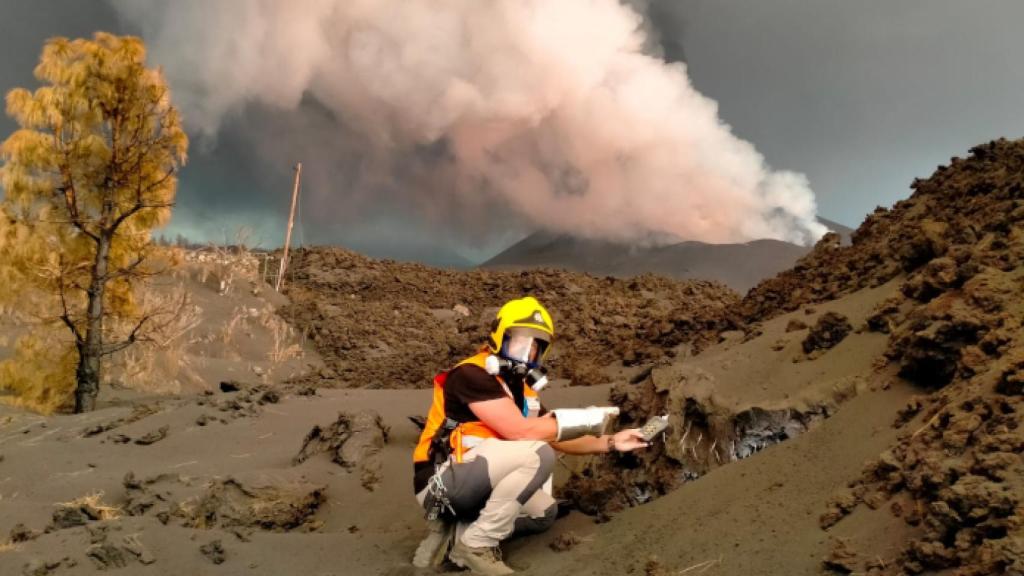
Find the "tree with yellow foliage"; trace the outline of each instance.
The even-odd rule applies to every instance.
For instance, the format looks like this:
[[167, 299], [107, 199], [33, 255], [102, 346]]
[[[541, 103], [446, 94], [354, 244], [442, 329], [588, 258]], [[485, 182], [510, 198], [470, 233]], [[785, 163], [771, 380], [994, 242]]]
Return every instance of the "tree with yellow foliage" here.
[[14, 310], [35, 320], [33, 330], [15, 345], [15, 357], [0, 364], [0, 384], [35, 397], [36, 402], [53, 408], [73, 392], [75, 412], [93, 410], [100, 384], [102, 359], [137, 342], [160, 313], [137, 305], [138, 283], [154, 274], [152, 230], [169, 219], [177, 185], [177, 172], [185, 162], [188, 141], [161, 71], [145, 67], [145, 46], [139, 38], [97, 33], [92, 40], [55, 38], [46, 43], [34, 75], [44, 85], [33, 92], [15, 88], [6, 96], [7, 113], [21, 126], [0, 146], [0, 181], [4, 194], [0, 207], [0, 298], [15, 303]]

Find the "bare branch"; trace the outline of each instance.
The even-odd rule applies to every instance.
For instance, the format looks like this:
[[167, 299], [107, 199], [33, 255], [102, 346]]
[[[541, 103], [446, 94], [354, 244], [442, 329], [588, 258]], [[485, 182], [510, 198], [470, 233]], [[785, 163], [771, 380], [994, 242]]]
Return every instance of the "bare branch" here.
[[127, 348], [139, 340], [138, 336], [139, 332], [145, 324], [151, 317], [149, 314], [141, 318], [125, 340], [114, 344], [109, 344], [103, 348], [100, 354], [104, 356], [113, 354]]
[[60, 317], [60, 318], [64, 323], [72, 332], [75, 338], [77, 344], [84, 344], [84, 339], [81, 335], [77, 327], [70, 318], [68, 314], [66, 308], [64, 312]]
[[126, 339], [120, 342], [106, 346], [100, 354], [105, 355], [110, 355], [125, 349], [136, 342], [147, 341], [156, 341], [149, 336], [144, 337], [140, 335], [143, 325], [151, 325], [160, 317], [166, 317], [166, 320], [153, 326], [148, 332], [159, 332], [164, 330], [180, 316], [188, 301], [188, 292], [183, 292], [180, 302], [172, 306], [163, 306], [149, 312], [142, 317], [132, 330]]
[[[145, 255], [139, 254], [133, 262], [126, 266], [106, 275], [103, 279], [104, 282], [133, 275], [135, 271], [146, 259]], [[139, 273], [140, 276], [145, 274]]]
[[98, 235], [88, 229], [78, 210], [75, 190], [72, 183], [66, 183], [65, 186], [56, 188], [56, 192], [64, 197], [65, 205], [69, 215], [70, 221], [77, 229], [96, 242], [100, 241]]
[[78, 328], [71, 318], [66, 299], [63, 254], [59, 258], [59, 292], [62, 309], [62, 313], [60, 318], [71, 331], [75, 338], [78, 344], [84, 343], [84, 339]]
[[165, 267], [158, 270], [148, 271], [133, 271], [126, 273], [122, 269], [112, 275], [108, 276], [108, 280], [114, 280], [129, 277], [135, 280], [143, 280], [158, 277], [166, 273], [171, 268]]
[[[169, 208], [173, 207], [173, 203], [164, 203], [148, 204], [143, 201], [143, 193], [141, 179], [136, 191], [136, 201], [133, 206], [118, 216], [106, 230], [105, 232], [111, 236], [115, 234], [117, 230], [123, 222], [132, 216], [146, 209], [152, 209]], [[163, 177], [146, 188], [147, 192], [167, 181], [175, 172], [175, 168], [171, 167]]]
[[99, 243], [99, 236], [88, 229], [82, 219], [78, 208], [77, 195], [73, 177], [70, 170], [71, 159], [68, 147], [64, 145], [63, 139], [57, 135], [63, 131], [63, 127], [54, 127], [54, 136], [55, 144], [63, 151], [64, 162], [59, 169], [62, 182], [62, 186], [56, 188], [55, 192], [63, 196], [65, 204], [71, 223], [84, 234]]
[[[141, 138], [142, 129], [146, 126], [145, 118], [152, 116], [156, 113], [157, 106], [165, 91], [161, 89], [161, 94], [156, 98], [150, 99], [146, 106], [145, 110], [139, 112], [132, 137], [126, 147], [129, 150], [136, 150], [135, 159], [132, 170], [136, 173], [139, 169], [142, 161], [151, 148], [151, 144], [143, 147], [143, 141]], [[127, 163], [127, 158], [123, 161]]]

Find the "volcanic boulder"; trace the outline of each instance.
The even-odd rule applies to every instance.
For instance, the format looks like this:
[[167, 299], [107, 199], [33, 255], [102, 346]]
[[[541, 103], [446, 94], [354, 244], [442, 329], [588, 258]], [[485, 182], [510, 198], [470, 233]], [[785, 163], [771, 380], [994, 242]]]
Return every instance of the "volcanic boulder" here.
[[384, 425], [380, 415], [372, 411], [366, 411], [352, 415], [344, 413], [339, 414], [336, 420], [328, 427], [315, 426], [307, 435], [299, 452], [293, 459], [293, 464], [298, 465], [320, 452], [329, 454], [332, 461], [348, 470], [358, 469], [362, 486], [371, 492], [382, 477], [380, 452], [388, 440], [389, 428]]
[[817, 350], [827, 350], [832, 348], [844, 339], [851, 331], [852, 327], [849, 321], [844, 315], [834, 312], [827, 312], [822, 315], [811, 329], [802, 343], [802, 348], [804, 352], [809, 354]]

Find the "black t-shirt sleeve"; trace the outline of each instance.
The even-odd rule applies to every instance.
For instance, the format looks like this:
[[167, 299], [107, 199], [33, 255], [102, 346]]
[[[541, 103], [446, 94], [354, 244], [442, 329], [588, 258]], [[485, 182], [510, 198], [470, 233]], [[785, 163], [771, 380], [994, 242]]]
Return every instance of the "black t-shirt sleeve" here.
[[469, 407], [470, 403], [493, 400], [508, 396], [502, 384], [494, 377], [490, 375], [483, 369], [474, 365], [464, 365], [455, 368], [450, 372], [445, 384], [446, 415], [458, 422], [466, 422], [478, 420]]
[[490, 375], [483, 369], [474, 365], [462, 365], [451, 371], [445, 384], [446, 389], [452, 397], [462, 404], [469, 404], [475, 402], [492, 400], [508, 396], [502, 384], [494, 377]]

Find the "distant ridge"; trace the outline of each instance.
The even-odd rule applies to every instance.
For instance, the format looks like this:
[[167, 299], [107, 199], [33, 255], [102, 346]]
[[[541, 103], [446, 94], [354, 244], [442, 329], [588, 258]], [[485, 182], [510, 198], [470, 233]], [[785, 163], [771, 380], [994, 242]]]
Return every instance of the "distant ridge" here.
[[[600, 240], [584, 239], [567, 235], [538, 232], [527, 237], [479, 266], [483, 268], [496, 269], [519, 269], [539, 267], [554, 267], [600, 275], [623, 277], [651, 273], [682, 279], [702, 279], [719, 281], [743, 294], [759, 282], [793, 266], [796, 260], [808, 252], [809, 248], [781, 241], [764, 239], [740, 244], [710, 244], [692, 241], [654, 247], [646, 247]], [[852, 229], [829, 220], [819, 219], [825, 226], [841, 235], [844, 243], [848, 243]]]

